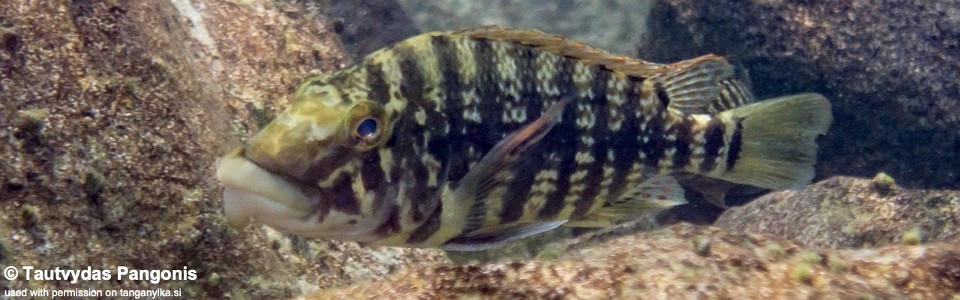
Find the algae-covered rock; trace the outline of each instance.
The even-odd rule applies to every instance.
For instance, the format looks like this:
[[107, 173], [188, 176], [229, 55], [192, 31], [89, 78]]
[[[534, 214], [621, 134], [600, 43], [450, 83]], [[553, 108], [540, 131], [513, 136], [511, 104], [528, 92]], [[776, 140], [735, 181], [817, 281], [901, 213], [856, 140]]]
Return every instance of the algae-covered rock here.
[[[38, 269], [104, 269], [112, 271], [113, 280], [71, 282], [67, 280], [25, 281], [23, 275], [15, 280], [0, 280], [1, 290], [33, 288], [94, 289], [136, 288], [177, 290], [191, 298], [282, 298], [315, 289], [379, 279], [404, 266], [445, 260], [441, 251], [392, 248], [370, 248], [348, 243], [291, 238], [258, 226], [239, 231], [228, 227], [222, 217], [219, 187], [213, 176], [216, 158], [257, 129], [247, 109], [251, 102], [265, 110], [286, 105], [293, 87], [312, 69], [332, 70], [347, 63], [319, 3], [311, 1], [64, 1], [21, 0], [0, 2], [0, 179], [0, 266], [32, 266]], [[144, 280], [117, 280], [119, 265], [134, 269], [197, 270], [196, 280], [169, 280], [154, 284]]]
[[[454, 265], [417, 268], [401, 272], [389, 280], [324, 291], [305, 296], [309, 299], [421, 298], [429, 299], [452, 298], [563, 299], [568, 298], [603, 299], [895, 299], [907, 298], [948, 299], [960, 295], [960, 240], [911, 246], [900, 245], [868, 250], [828, 250], [806, 249], [784, 239], [761, 235], [728, 233], [720, 228], [679, 224], [660, 230], [630, 235], [569, 250], [556, 260], [503, 263], [483, 265]], [[709, 243], [709, 251], [703, 251], [704, 243]]]
[[801, 244], [812, 247], [851, 248], [871, 247], [890, 244], [907, 243], [918, 239], [922, 242], [941, 241], [960, 236], [960, 192], [945, 190], [918, 190], [887, 186], [883, 181], [845, 177], [833, 177], [812, 185], [801, 191], [784, 191], [768, 194], [743, 206], [732, 208], [723, 213], [714, 225], [736, 232], [762, 233], [789, 238]]
[[820, 173], [826, 176], [843, 174], [869, 177], [880, 171], [887, 172], [906, 186], [960, 188], [960, 131], [956, 130], [960, 123], [960, 54], [960, 1], [894, 0], [827, 0], [823, 1], [741, 0], [706, 1], [692, 0], [656, 0], [652, 4], [647, 34], [640, 44], [639, 57], [660, 61], [671, 61], [693, 57], [710, 52], [725, 56], [748, 69], [755, 93], [762, 98], [805, 92], [820, 92], [834, 103], [835, 122], [821, 144]]

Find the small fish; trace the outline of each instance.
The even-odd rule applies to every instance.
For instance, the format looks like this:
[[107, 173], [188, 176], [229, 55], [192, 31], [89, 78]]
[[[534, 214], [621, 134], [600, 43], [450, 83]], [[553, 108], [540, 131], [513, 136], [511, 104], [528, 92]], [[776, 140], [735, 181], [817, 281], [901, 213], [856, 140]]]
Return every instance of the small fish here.
[[297, 89], [293, 104], [243, 146], [228, 153], [218, 162], [217, 177], [225, 187], [223, 197], [226, 217], [231, 225], [241, 227], [253, 220], [285, 233], [382, 245], [446, 248], [452, 250], [481, 250], [564, 225], [588, 227], [608, 226], [686, 202], [676, 176], [712, 184], [704, 189], [718, 195], [736, 183], [775, 190], [802, 187], [813, 179], [817, 148], [815, 139], [826, 132], [832, 120], [830, 103], [818, 94], [803, 94], [756, 102], [748, 90], [733, 75], [733, 67], [721, 57], [710, 55], [672, 64], [658, 64], [616, 55], [540, 31], [487, 27], [459, 31], [424, 33], [375, 52], [356, 65], [334, 73], [307, 78]]

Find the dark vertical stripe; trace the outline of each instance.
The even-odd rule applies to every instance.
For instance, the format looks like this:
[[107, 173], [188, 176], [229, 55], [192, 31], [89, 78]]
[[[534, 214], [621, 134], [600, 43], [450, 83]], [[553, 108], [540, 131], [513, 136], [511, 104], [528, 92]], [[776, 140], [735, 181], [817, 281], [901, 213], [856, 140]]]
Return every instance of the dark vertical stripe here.
[[517, 78], [520, 90], [519, 94], [521, 98], [521, 102], [526, 104], [527, 110], [528, 122], [532, 121], [540, 115], [542, 105], [538, 102], [545, 100], [537, 91], [536, 87], [538, 83], [536, 76], [537, 70], [536, 53], [534, 48], [524, 45], [517, 45], [517, 56], [516, 60], [517, 72]]
[[424, 94], [425, 84], [424, 79], [420, 65], [413, 52], [415, 50], [405, 47], [394, 47], [394, 52], [395, 56], [398, 61], [402, 79], [400, 83], [400, 91], [402, 96], [408, 100], [408, 108], [411, 104], [424, 105]]
[[457, 182], [467, 173], [467, 158], [463, 155], [452, 155], [451, 150], [463, 151], [465, 142], [461, 131], [464, 125], [462, 106], [463, 100], [462, 93], [466, 88], [460, 73], [462, 63], [457, 56], [457, 45], [447, 36], [432, 36], [431, 43], [437, 56], [439, 72], [442, 79], [442, 88], [445, 95], [443, 117], [450, 131], [447, 135], [443, 135], [441, 130], [432, 133], [428, 146], [428, 150], [442, 165], [441, 169], [447, 170], [447, 178], [438, 178], [438, 182], [442, 185], [444, 181]]
[[[547, 220], [556, 217], [565, 205], [563, 199], [570, 190], [570, 177], [576, 168], [575, 158], [578, 140], [578, 135], [576, 125], [576, 105], [571, 104], [564, 109], [563, 116], [560, 123], [556, 125], [552, 132], [546, 136], [554, 146], [550, 147], [555, 150], [560, 158], [559, 167], [557, 171], [556, 189], [547, 195], [544, 207], [540, 210], [538, 215], [539, 219]], [[561, 57], [558, 61], [553, 85], [557, 87], [561, 95], [570, 95], [574, 93], [574, 89], [572, 81], [573, 71], [573, 66], [571, 58]]]
[[688, 118], [684, 118], [673, 127], [676, 138], [673, 146], [675, 150], [673, 158], [673, 169], [681, 169], [685, 167], [690, 163], [691, 157], [691, 146], [693, 138], [692, 133], [692, 121]]
[[701, 172], [709, 172], [715, 168], [719, 158], [718, 155], [720, 150], [723, 145], [724, 125], [719, 119], [713, 118], [708, 124], [704, 134], [705, 143], [704, 146], [704, 155], [703, 162], [701, 165]]
[[414, 184], [407, 189], [405, 199], [411, 202], [412, 221], [416, 222], [422, 222], [434, 205], [433, 201], [436, 199], [428, 186], [428, 169], [418, 160], [411, 160], [406, 172], [411, 172]]
[[664, 107], [665, 107], [669, 106], [671, 99], [669, 99], [669, 96], [665, 89], [661, 83], [658, 82], [654, 84], [654, 87], [656, 95], [656, 96], [660, 102], [660, 104]]
[[481, 123], [474, 126], [469, 126], [470, 134], [475, 141], [476, 149], [479, 153], [486, 153], [498, 142], [502, 139], [504, 134], [514, 130], [508, 126], [503, 126], [500, 116], [503, 110], [502, 97], [502, 91], [498, 88], [503, 76], [497, 71], [496, 65], [497, 61], [495, 52], [489, 40], [483, 39], [475, 40], [474, 59], [476, 63], [477, 78], [476, 91], [479, 102], [477, 109], [482, 119]]
[[584, 180], [585, 188], [575, 203], [575, 210], [571, 217], [575, 219], [585, 216], [595, 202], [600, 190], [603, 177], [603, 167], [607, 160], [606, 156], [609, 140], [608, 120], [609, 116], [607, 93], [607, 85], [611, 75], [610, 71], [599, 67], [593, 67], [589, 69], [593, 74], [593, 80], [591, 87], [594, 98], [590, 100], [590, 109], [595, 119], [593, 127], [581, 132], [582, 136], [590, 136], [595, 140], [590, 150], [594, 160], [588, 167], [588, 172]]
[[360, 214], [359, 203], [352, 186], [352, 177], [346, 173], [341, 173], [334, 182], [333, 187], [321, 190], [321, 194], [329, 197], [330, 202], [333, 208], [346, 214], [355, 215]]
[[[390, 180], [393, 184], [392, 183], [392, 187], [398, 186], [401, 179], [404, 173], [403, 167], [399, 163], [396, 156], [394, 156], [394, 163], [389, 171]], [[400, 195], [395, 195], [398, 196]]]
[[469, 158], [466, 154], [467, 148], [466, 137], [463, 133], [466, 123], [463, 118], [463, 92], [475, 87], [466, 81], [461, 72], [463, 65], [473, 63], [460, 61], [457, 51], [458, 44], [448, 36], [434, 36], [430, 41], [437, 56], [440, 70], [440, 75], [443, 79], [443, 89], [447, 98], [444, 102], [444, 112], [447, 124], [450, 128], [450, 133], [440, 139], [441, 132], [434, 133], [437, 137], [431, 139], [428, 149], [443, 165], [443, 169], [447, 170], [446, 177], [438, 180], [447, 180], [451, 182], [457, 182], [466, 175]]
[[574, 69], [574, 59], [569, 57], [561, 57], [557, 60], [557, 64], [555, 67], [556, 73], [553, 77], [553, 86], [557, 87], [558, 91], [561, 95], [572, 95], [576, 91], [573, 83]]
[[616, 132], [616, 135], [611, 136], [611, 147], [614, 149], [615, 159], [613, 163], [614, 170], [612, 183], [609, 189], [610, 195], [614, 196], [620, 193], [624, 188], [628, 176], [634, 162], [638, 156], [639, 142], [637, 138], [639, 135], [639, 121], [634, 112], [640, 109], [639, 106], [640, 97], [637, 92], [640, 87], [642, 81], [638, 78], [634, 76], [626, 76], [626, 81], [624, 94], [624, 103], [620, 109], [624, 116], [623, 122], [620, 130]]
[[[394, 165], [390, 171], [390, 175], [395, 189], [390, 191], [392, 198], [410, 202], [412, 211], [417, 211], [416, 205], [424, 198], [416, 198], [426, 187], [427, 173], [419, 169], [423, 167], [420, 160], [423, 153], [424, 138], [423, 133], [425, 129], [416, 124], [411, 111], [416, 105], [409, 104], [404, 111], [405, 118], [401, 118], [395, 123], [392, 134], [400, 139], [391, 145], [390, 150], [392, 154]], [[396, 206], [397, 200], [388, 202], [391, 206]], [[388, 232], [393, 225], [385, 224]], [[398, 210], [400, 208], [390, 208]], [[390, 212], [394, 213], [399, 214], [399, 212]]]
[[442, 80], [443, 90], [448, 98], [445, 104], [452, 102], [459, 102], [449, 98], [455, 96], [459, 101], [460, 95], [464, 89], [461, 81], [460, 70], [461, 63], [457, 56], [456, 45], [452, 42], [448, 36], [435, 36], [431, 38], [431, 44], [438, 61], [439, 72]]
[[544, 105], [544, 101], [548, 100], [545, 96], [539, 93], [536, 88], [539, 84], [536, 76], [538, 69], [536, 58], [536, 54], [538, 50], [529, 46], [523, 45], [519, 46], [518, 57], [516, 61], [517, 69], [517, 76], [520, 88], [521, 103], [525, 106], [525, 112], [527, 117], [526, 122], [531, 122], [542, 116], [540, 115], [551, 107]]
[[[450, 143], [449, 139], [438, 133], [437, 137], [432, 135], [427, 145], [427, 150], [436, 160], [440, 162], [441, 166], [440, 170], [448, 170], [449, 167], [448, 162], [451, 150]], [[448, 178], [444, 178], [438, 177], [437, 180], [438, 184], [443, 184], [441, 183]], [[446, 175], [445, 173], [440, 175]]]
[[663, 158], [667, 143], [664, 136], [664, 122], [663, 115], [666, 114], [667, 108], [666, 106], [660, 106], [657, 114], [650, 116], [650, 120], [646, 123], [646, 129], [641, 132], [639, 138], [646, 138], [647, 142], [641, 143], [640, 149], [646, 156], [644, 163], [649, 167], [655, 169], [659, 166], [659, 161]]
[[[388, 173], [391, 183], [385, 187], [385, 194], [388, 195], [385, 199], [386, 200], [375, 203], [373, 211], [379, 211], [383, 209], [383, 205], [395, 205], [396, 199], [402, 196], [402, 191], [399, 190], [401, 180], [405, 173], [405, 171], [399, 160], [395, 160]], [[394, 158], [397, 158], [394, 153]]]
[[742, 120], [736, 120], [736, 127], [732, 135], [729, 147], [729, 151], [727, 155], [726, 164], [726, 170], [729, 171], [733, 168], [736, 162], [739, 158], [739, 152], [741, 151], [742, 141], [742, 131], [743, 127], [741, 121]]
[[384, 171], [381, 169], [379, 152], [375, 151], [371, 151], [363, 154], [360, 172], [362, 182], [365, 190], [375, 190], [379, 188], [384, 181]]
[[364, 189], [368, 193], [373, 190], [373, 201], [375, 202], [372, 207], [376, 208], [381, 206], [387, 199], [386, 194], [385, 173], [380, 164], [381, 160], [378, 151], [371, 151], [370, 152], [363, 154], [360, 170], [360, 174]]
[[[611, 71], [603, 67], [592, 67], [588, 70], [593, 74], [593, 81], [591, 84], [591, 88], [593, 95], [591, 103], [598, 106], [598, 108], [605, 108], [608, 103], [609, 99], [607, 99], [607, 86], [611, 77]], [[598, 117], [597, 124], [601, 123], [606, 124], [606, 120], [607, 110], [603, 110], [603, 112], [594, 111], [594, 114]], [[600, 122], [602, 118], [604, 122]]]
[[389, 86], [385, 80], [383, 71], [381, 65], [368, 61], [365, 66], [367, 74], [367, 84], [370, 90], [368, 94], [371, 101], [379, 103], [386, 103], [390, 99], [389, 90]]

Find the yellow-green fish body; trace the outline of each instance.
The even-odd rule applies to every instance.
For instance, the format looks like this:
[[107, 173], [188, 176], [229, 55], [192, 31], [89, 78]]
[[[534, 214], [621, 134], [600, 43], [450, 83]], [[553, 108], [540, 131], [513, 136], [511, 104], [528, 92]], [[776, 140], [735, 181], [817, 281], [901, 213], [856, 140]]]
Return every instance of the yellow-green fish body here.
[[542, 32], [488, 27], [447, 33], [425, 33], [374, 53], [358, 64], [329, 75], [310, 77], [299, 87], [293, 104], [246, 144], [225, 156], [218, 165], [218, 177], [225, 186], [225, 210], [230, 223], [241, 226], [252, 219], [281, 231], [301, 235], [379, 244], [478, 250], [565, 224], [576, 226], [605, 226], [645, 212], [684, 203], [682, 190], [670, 174], [682, 173], [773, 189], [801, 186], [812, 180], [816, 151], [815, 137], [825, 132], [831, 121], [829, 103], [817, 94], [806, 94], [749, 104], [751, 95], [733, 77], [732, 67], [722, 58], [710, 55], [665, 66], [619, 56]]

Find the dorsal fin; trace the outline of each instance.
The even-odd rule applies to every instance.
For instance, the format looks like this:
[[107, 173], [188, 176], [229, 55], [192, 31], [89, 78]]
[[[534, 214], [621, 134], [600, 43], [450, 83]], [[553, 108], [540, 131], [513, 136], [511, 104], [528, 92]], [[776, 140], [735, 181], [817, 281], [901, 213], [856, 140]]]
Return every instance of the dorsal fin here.
[[655, 75], [651, 78], [649, 83], [661, 101], [667, 101], [670, 107], [688, 114], [696, 114], [709, 113], [716, 102], [721, 101], [725, 86], [721, 83], [733, 80], [734, 71], [733, 66], [721, 58], [705, 56], [680, 62], [673, 65], [677, 67]]
[[[686, 86], [679, 88], [675, 86], [661, 84], [661, 90], [670, 103], [670, 107], [681, 111], [688, 114], [704, 114], [715, 115], [723, 111], [729, 110], [755, 102], [755, 99], [752, 93], [740, 80], [734, 79], [726, 79], [710, 86], [705, 85], [696, 81], [692, 81], [685, 83]], [[654, 88], [654, 91], [660, 92]]]
[[556, 55], [574, 58], [587, 65], [598, 65], [613, 71], [643, 78], [657, 77], [669, 96], [672, 106], [687, 113], [706, 113], [713, 114], [753, 102], [753, 96], [743, 82], [735, 78], [734, 66], [722, 57], [710, 54], [670, 64], [660, 64], [622, 55], [616, 55], [595, 47], [537, 30], [529, 30], [515, 29], [497, 26], [488, 26], [461, 30], [450, 33], [450, 35], [527, 45]]
[[630, 75], [646, 78], [666, 71], [685, 68], [702, 60], [716, 60], [726, 62], [722, 57], [710, 54], [693, 59], [672, 64], [659, 64], [621, 55], [612, 54], [604, 50], [582, 43], [570, 40], [557, 35], [548, 34], [538, 30], [525, 30], [494, 26], [488, 26], [457, 31], [449, 33], [456, 36], [460, 36], [521, 44], [531, 46], [557, 55], [575, 58], [588, 65], [600, 65], [608, 69]]
[[729, 79], [720, 82], [721, 88], [721, 92], [719, 96], [707, 109], [707, 113], [714, 115], [720, 112], [738, 107], [755, 102], [755, 98], [747, 85], [742, 80], [736, 79]]

